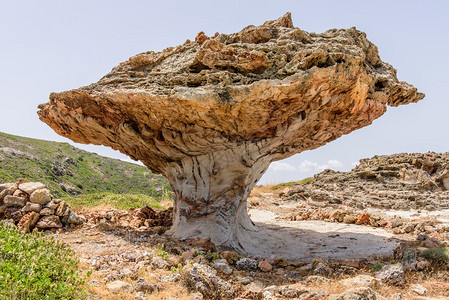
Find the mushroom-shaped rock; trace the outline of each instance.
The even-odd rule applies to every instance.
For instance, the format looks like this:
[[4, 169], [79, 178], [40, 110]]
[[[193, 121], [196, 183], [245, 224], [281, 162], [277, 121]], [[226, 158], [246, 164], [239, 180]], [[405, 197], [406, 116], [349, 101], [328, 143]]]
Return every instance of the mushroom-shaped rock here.
[[51, 94], [49, 103], [40, 105], [39, 117], [59, 134], [80, 143], [106, 145], [144, 163], [149, 169], [166, 177], [174, 190], [174, 223], [170, 232], [176, 237], [198, 237], [209, 239], [218, 246], [227, 246], [239, 251], [245, 251], [245, 243], [251, 243], [251, 236], [256, 229], [247, 214], [246, 201], [248, 194], [272, 162], [306, 150], [317, 148], [352, 131], [368, 125], [386, 111], [387, 105], [394, 106], [416, 102], [425, 96], [410, 84], [398, 81], [395, 68], [379, 59], [377, 47], [369, 41], [364, 33], [354, 28], [329, 30], [320, 34], [309, 33], [294, 27], [289, 12], [278, 20], [265, 22], [262, 26], [249, 26], [234, 34], [216, 34], [211, 38], [200, 32], [194, 41], [187, 40], [184, 44], [157, 52], [151, 51], [139, 54], [120, 64], [96, 83], [78, 89]]

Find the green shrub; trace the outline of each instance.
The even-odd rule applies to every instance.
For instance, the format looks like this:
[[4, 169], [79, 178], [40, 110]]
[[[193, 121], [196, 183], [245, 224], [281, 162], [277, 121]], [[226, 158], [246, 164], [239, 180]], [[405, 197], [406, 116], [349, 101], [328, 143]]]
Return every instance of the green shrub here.
[[19, 233], [16, 228], [3, 222], [0, 222], [0, 299], [84, 299], [86, 295], [80, 287], [85, 279], [78, 268], [78, 260], [72, 251], [65, 245], [54, 240], [52, 236], [45, 237], [42, 233], [35, 232], [31, 234]]
[[441, 248], [426, 249], [419, 255], [427, 259], [432, 261], [449, 263], [449, 248], [445, 247]]
[[141, 194], [140, 195], [128, 194], [99, 193], [95, 194], [89, 194], [81, 195], [73, 197], [67, 197], [62, 199], [71, 205], [76, 208], [81, 207], [94, 207], [100, 205], [109, 205], [115, 208], [120, 209], [124, 209], [137, 208], [142, 207], [147, 205], [152, 208], [163, 208], [159, 205], [157, 200], [150, 196]]
[[277, 184], [273, 186], [272, 185], [272, 190], [276, 190], [282, 188], [291, 186], [299, 184], [304, 185], [308, 184], [314, 181], [314, 177], [309, 177], [299, 181], [295, 181], [283, 183]]

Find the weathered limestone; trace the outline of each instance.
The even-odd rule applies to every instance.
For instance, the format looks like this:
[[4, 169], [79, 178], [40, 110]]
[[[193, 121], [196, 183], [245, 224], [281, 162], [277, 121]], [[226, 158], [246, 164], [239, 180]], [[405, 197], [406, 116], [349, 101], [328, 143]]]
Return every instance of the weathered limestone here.
[[50, 95], [50, 102], [39, 106], [39, 117], [59, 134], [78, 142], [106, 145], [142, 162], [153, 171], [166, 176], [175, 192], [173, 236], [182, 238], [197, 237], [209, 239], [217, 245], [245, 252], [245, 242], [250, 243], [247, 235], [257, 234], [255, 227], [247, 215], [245, 198], [272, 162], [306, 150], [317, 148], [345, 134], [368, 125], [386, 111], [387, 105], [394, 106], [416, 102], [424, 97], [416, 88], [396, 78], [396, 70], [379, 58], [377, 47], [366, 39], [366, 34], [353, 28], [336, 30], [332, 29], [320, 34], [309, 33], [293, 26], [290, 13], [277, 20], [265, 22], [262, 26], [249, 26], [235, 34], [216, 34], [213, 38], [200, 33], [195, 40], [156, 53], [151, 51], [137, 55], [116, 67], [98, 82], [78, 89]]

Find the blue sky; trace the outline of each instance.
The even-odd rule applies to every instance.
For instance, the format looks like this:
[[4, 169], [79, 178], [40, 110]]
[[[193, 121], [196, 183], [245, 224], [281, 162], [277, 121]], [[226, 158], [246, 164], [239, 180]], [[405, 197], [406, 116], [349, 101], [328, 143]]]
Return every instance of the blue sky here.
[[[12, 134], [56, 141], [70, 141], [59, 136], [37, 118], [36, 105], [47, 101], [50, 93], [76, 88], [97, 81], [119, 63], [138, 53], [150, 50], [160, 50], [183, 43], [187, 39], [193, 39], [200, 30], [211, 36], [214, 32], [230, 33], [235, 32], [250, 24], [257, 25], [291, 11], [295, 26], [310, 32], [322, 32], [331, 28], [346, 28], [354, 26], [367, 33], [368, 38], [378, 46], [381, 58], [398, 69], [398, 78], [414, 85], [422, 92], [426, 93], [426, 98], [419, 103], [396, 108], [389, 108], [386, 114], [371, 125], [352, 133], [313, 151], [307, 151], [271, 165], [260, 183], [273, 183], [300, 179], [314, 174], [327, 167], [339, 170], [348, 170], [360, 159], [379, 154], [406, 152], [449, 151], [449, 104], [448, 100], [449, 40], [449, 1], [276, 1], [92, 1], [49, 1], [45, 0], [27, 1], [0, 1], [0, 89], [0, 131]], [[74, 144], [81, 148], [108, 156], [125, 159], [121, 154], [104, 147]]]

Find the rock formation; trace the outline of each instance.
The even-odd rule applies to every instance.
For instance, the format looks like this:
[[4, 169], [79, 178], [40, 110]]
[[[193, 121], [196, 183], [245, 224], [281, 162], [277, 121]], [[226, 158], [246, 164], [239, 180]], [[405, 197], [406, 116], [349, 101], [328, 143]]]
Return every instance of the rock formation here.
[[404, 153], [378, 156], [368, 159], [362, 159], [359, 164], [350, 172], [337, 172], [330, 170], [326, 170], [314, 176], [314, 180], [310, 184], [294, 186], [289, 192], [284, 195], [285, 199], [298, 201], [303, 199], [310, 204], [328, 207], [332, 206], [337, 207], [344, 206], [363, 209], [374, 207], [390, 209], [414, 209], [441, 210], [449, 208], [449, 153], [441, 153], [430, 152], [426, 153]]
[[216, 34], [211, 38], [200, 32], [194, 41], [187, 40], [184, 44], [157, 52], [151, 51], [139, 54], [120, 64], [98, 82], [82, 88], [50, 95], [50, 102], [39, 106], [39, 117], [59, 134], [78, 142], [106, 145], [142, 162], [154, 172], [164, 175], [169, 181], [175, 193], [173, 235], [182, 238], [197, 237], [208, 238], [217, 245], [245, 251], [245, 243], [251, 243], [251, 236], [256, 230], [246, 212], [246, 198], [271, 162], [285, 158], [302, 151], [317, 148], [345, 134], [368, 125], [386, 111], [387, 105], [396, 106], [418, 101], [424, 97], [416, 88], [396, 78], [396, 70], [379, 58], [377, 47], [366, 39], [366, 34], [354, 28], [329, 30], [320, 34], [309, 33], [293, 26], [291, 17], [288, 13], [278, 20], [265, 22], [262, 26], [249, 26], [234, 34]]

